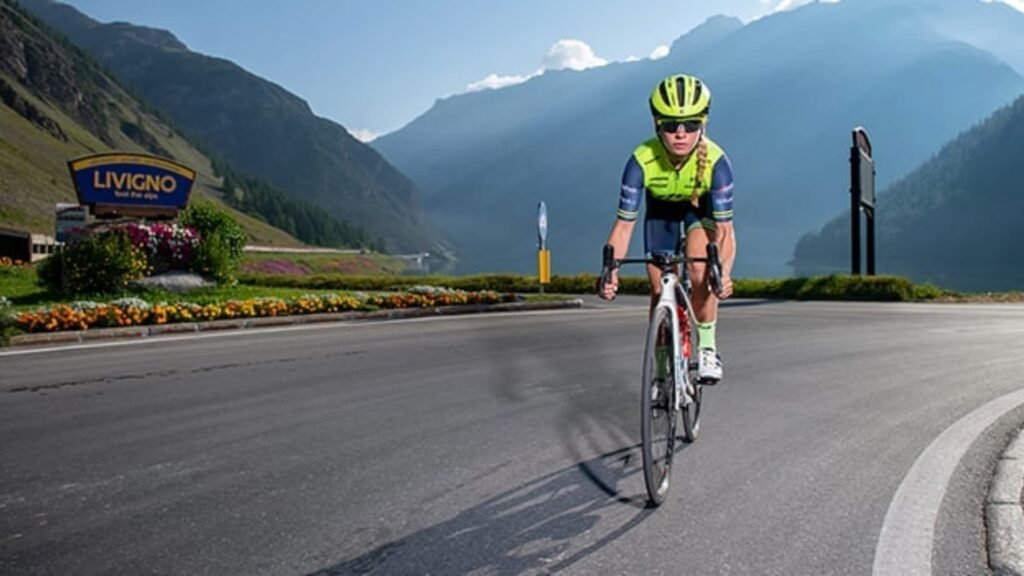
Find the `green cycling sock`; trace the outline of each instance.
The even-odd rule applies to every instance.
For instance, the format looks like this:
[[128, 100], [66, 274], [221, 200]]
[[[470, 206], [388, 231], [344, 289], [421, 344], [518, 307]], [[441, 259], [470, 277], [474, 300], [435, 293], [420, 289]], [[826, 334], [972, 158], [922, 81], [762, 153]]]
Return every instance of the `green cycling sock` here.
[[699, 348], [705, 348], [716, 349], [716, 322], [712, 322], [708, 323], [697, 323], [698, 332]]
[[655, 379], [662, 380], [667, 379], [669, 371], [670, 353], [668, 347], [660, 345], [655, 347]]

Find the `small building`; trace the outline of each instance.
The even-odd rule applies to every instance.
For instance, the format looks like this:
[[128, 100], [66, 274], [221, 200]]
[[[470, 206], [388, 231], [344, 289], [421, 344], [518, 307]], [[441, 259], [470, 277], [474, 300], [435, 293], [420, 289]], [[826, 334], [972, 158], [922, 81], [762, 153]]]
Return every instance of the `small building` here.
[[47, 257], [55, 251], [59, 245], [52, 236], [27, 232], [8, 228], [0, 228], [0, 257], [5, 257], [18, 262], [36, 262]]
[[40, 260], [44, 259], [53, 254], [61, 244], [56, 241], [54, 237], [48, 235], [31, 233], [31, 262], [35, 263]]

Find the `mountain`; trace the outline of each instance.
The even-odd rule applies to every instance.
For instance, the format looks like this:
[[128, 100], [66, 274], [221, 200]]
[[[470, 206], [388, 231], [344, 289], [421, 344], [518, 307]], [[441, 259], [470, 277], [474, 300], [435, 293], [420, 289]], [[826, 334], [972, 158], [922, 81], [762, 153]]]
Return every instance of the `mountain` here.
[[[1024, 96], [964, 133], [946, 145], [934, 157], [878, 195], [876, 202], [876, 270], [880, 273], [894, 273], [954, 289], [972, 291], [1024, 289], [1024, 231], [1019, 224], [1024, 205], [1020, 182], [1024, 182], [1024, 164], [1020, 160], [1020, 153], [1024, 148]], [[802, 237], [795, 250], [795, 268], [801, 275], [850, 270], [850, 225], [848, 211], [826, 224], [822, 229]]]
[[[1024, 91], [1024, 77], [988, 50], [967, 42], [969, 34], [950, 35], [949, 30], [958, 19], [993, 31], [985, 46], [1005, 46], [1009, 55], [1024, 37], [1024, 14], [974, 0], [845, 0], [840, 3], [813, 3], [746, 24], [726, 18], [712, 19], [678, 39], [666, 59], [615, 64], [583, 71], [550, 71], [521, 85], [445, 98], [408, 125], [372, 144], [420, 186], [428, 212], [460, 250], [462, 270], [534, 270], [536, 206], [541, 199], [548, 204], [549, 238], [555, 273], [594, 270], [614, 217], [622, 168], [635, 145], [654, 134], [646, 104], [649, 91], [662, 76], [682, 71], [700, 75], [712, 88], [714, 99], [709, 134], [728, 151], [736, 177], [736, 218], [739, 243], [738, 276], [779, 276], [792, 272], [787, 263], [801, 233], [839, 211], [848, 201], [848, 144], [852, 127], [866, 126], [879, 156], [879, 186], [884, 186], [921, 163], [961, 130], [977, 122]], [[631, 252], [640, 253], [643, 237], [635, 234]]]
[[344, 222], [365, 228], [370, 235], [380, 237], [389, 251], [445, 251], [445, 239], [422, 213], [419, 194], [411, 181], [395, 169], [374, 150], [354, 138], [340, 125], [314, 115], [306, 102], [277, 85], [252, 74], [229, 61], [192, 52], [170, 32], [123, 23], [99, 23], [67, 5], [50, 0], [21, 0], [21, 4], [72, 40], [168, 116], [188, 134], [199, 139], [204, 146], [245, 173], [258, 177], [294, 197], [314, 203]]
[[[196, 170], [197, 178], [193, 192], [194, 197], [204, 197], [223, 204], [220, 180], [215, 176], [211, 161], [176, 131], [161, 120], [160, 115], [134, 98], [101, 70], [93, 60], [40, 23], [11, 0], [0, 0], [0, 199], [0, 226], [53, 235], [55, 202], [75, 202], [75, 194], [66, 163], [70, 158], [113, 149], [154, 154], [172, 158]], [[243, 225], [253, 242], [266, 245], [301, 246], [301, 242], [259, 219], [225, 207]]]

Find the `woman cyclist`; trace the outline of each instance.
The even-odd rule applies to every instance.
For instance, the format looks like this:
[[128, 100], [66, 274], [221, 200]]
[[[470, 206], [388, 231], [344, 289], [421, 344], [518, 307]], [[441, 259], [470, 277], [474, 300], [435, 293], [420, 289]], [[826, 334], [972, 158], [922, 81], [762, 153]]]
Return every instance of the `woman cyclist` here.
[[[709, 241], [718, 243], [722, 263], [721, 298], [728, 298], [732, 293], [731, 272], [735, 258], [736, 244], [733, 226], [733, 179], [731, 166], [724, 150], [705, 134], [712, 96], [708, 86], [694, 76], [679, 74], [666, 77], [653, 90], [649, 100], [656, 136], [638, 145], [628, 160], [622, 178], [617, 217], [608, 239], [616, 258], [625, 258], [642, 200], [646, 196], [647, 205], [643, 224], [645, 253], [676, 253], [682, 227], [686, 235], [685, 252], [690, 257], [704, 257]], [[693, 287], [692, 298], [699, 336], [698, 377], [709, 384], [722, 379], [722, 363], [716, 347], [716, 322], [719, 297], [711, 291], [706, 263], [689, 263], [688, 268]], [[661, 273], [657, 267], [648, 264], [647, 271], [652, 288], [651, 310], [659, 297]], [[600, 296], [606, 299], [614, 298], [618, 285], [618, 274], [616, 269]]]

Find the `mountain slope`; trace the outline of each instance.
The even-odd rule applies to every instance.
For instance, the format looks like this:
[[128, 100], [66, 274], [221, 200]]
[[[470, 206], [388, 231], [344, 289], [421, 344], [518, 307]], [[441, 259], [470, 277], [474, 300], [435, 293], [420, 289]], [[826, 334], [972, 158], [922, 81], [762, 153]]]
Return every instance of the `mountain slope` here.
[[[42, 233], [54, 234], [54, 203], [76, 201], [66, 163], [68, 159], [86, 154], [114, 149], [166, 155], [196, 169], [198, 175], [193, 195], [220, 201], [219, 182], [214, 176], [209, 160], [112, 81], [90, 60], [52, 35], [10, 0], [0, 0], [0, 198], [0, 225]], [[272, 245], [302, 246], [295, 238], [256, 219], [227, 208], [255, 242]]]
[[[971, 290], [1024, 290], [1024, 230], [1019, 226], [1024, 204], [1020, 183], [1024, 181], [1024, 163], [1020, 163], [1020, 151], [1024, 149], [1024, 96], [944, 146], [937, 155], [881, 193], [877, 200], [877, 270], [881, 273], [896, 273], [954, 289]], [[805, 235], [796, 246], [795, 263], [798, 274], [810, 274], [849, 270], [850, 234], [848, 212], [834, 218], [819, 231]]]
[[423, 215], [416, 187], [372, 149], [351, 137], [343, 127], [314, 115], [306, 102], [280, 87], [250, 73], [231, 62], [192, 52], [169, 32], [119, 23], [101, 24], [77, 12], [74, 8], [49, 0], [22, 0], [22, 4], [98, 59], [187, 132], [243, 172], [259, 177], [295, 197], [315, 203], [346, 223], [361, 225], [372, 235], [382, 238], [388, 249], [402, 251], [443, 249], [444, 241], [441, 235]]
[[[739, 27], [719, 18], [683, 36], [666, 59], [613, 65], [591, 70], [547, 73], [519, 86], [446, 98], [403, 129], [374, 141], [374, 146], [417, 182], [423, 192], [428, 211], [463, 252], [466, 271], [500, 268], [533, 270], [535, 203], [545, 199], [549, 208], [549, 233], [556, 271], [593, 270], [614, 215], [619, 176], [632, 147], [653, 134], [646, 103], [650, 88], [664, 75], [681, 71], [701, 75], [716, 95], [708, 133], [728, 151], [737, 178], [736, 203], [739, 246], [738, 276], [775, 276], [790, 273], [787, 263], [800, 233], [811, 223], [826, 219], [848, 202], [847, 144], [852, 127], [866, 125], [884, 161], [878, 165], [881, 186], [926, 160], [942, 143], [1024, 91], [1024, 80], [1012, 68], [984, 50], [943, 34], [935, 22], [949, 19], [942, 15], [970, 9], [987, 18], [1006, 18], [1001, 9], [969, 0], [848, 0], [838, 4], [814, 3]], [[1024, 14], [1007, 24], [1024, 35]], [[508, 227], [491, 226], [495, 213], [508, 220]], [[632, 246], [635, 254], [643, 242], [637, 234]]]

